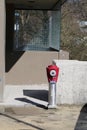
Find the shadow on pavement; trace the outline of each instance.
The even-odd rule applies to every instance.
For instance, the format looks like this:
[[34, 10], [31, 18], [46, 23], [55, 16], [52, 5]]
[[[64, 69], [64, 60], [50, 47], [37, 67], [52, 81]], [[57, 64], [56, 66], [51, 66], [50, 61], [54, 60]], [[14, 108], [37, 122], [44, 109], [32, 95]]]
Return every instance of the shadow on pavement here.
[[32, 127], [38, 130], [45, 130], [43, 129], [38, 127], [27, 122], [17, 119], [14, 117], [10, 116], [6, 114], [0, 113], [0, 115], [4, 116], [5, 117], [9, 118], [17, 122], [17, 123], [21, 123], [28, 126]]
[[85, 104], [82, 108], [80, 112], [79, 118], [78, 119], [74, 130], [87, 130], [87, 104]]
[[48, 109], [47, 106], [45, 106], [41, 104], [37, 103], [26, 98], [16, 98], [14, 99], [20, 101], [24, 102], [29, 103], [36, 106], [41, 108]]
[[26, 96], [30, 97], [44, 101], [48, 102], [48, 91], [46, 90], [23, 90], [23, 95]]
[[[44, 105], [37, 102], [36, 99], [39, 100], [43, 101], [48, 102], [48, 91], [46, 90], [23, 90], [23, 95], [29, 97], [33, 98], [33, 100], [28, 98], [28, 99], [25, 97], [19, 97], [14, 99], [22, 102], [29, 103], [36, 106], [41, 108], [48, 109], [47, 106]], [[35, 99], [35, 100], [34, 101], [34, 99]], [[42, 103], [43, 103], [43, 102], [42, 101]]]

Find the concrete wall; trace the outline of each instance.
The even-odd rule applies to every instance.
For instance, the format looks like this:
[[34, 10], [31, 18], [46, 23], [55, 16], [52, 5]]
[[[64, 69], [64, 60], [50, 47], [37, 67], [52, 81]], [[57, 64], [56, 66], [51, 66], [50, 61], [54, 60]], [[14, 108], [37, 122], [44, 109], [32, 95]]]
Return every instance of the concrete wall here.
[[[53, 59], [55, 58], [58, 59], [58, 52], [42, 52], [38, 51], [40, 52], [36, 51], [27, 51], [23, 53], [23, 54], [15, 63], [10, 69], [7, 73], [6, 71], [6, 84], [19, 85], [23, 85], [36, 84], [40, 84], [47, 83], [46, 70], [46, 66], [47, 68], [48, 64], [51, 64]], [[14, 59], [15, 58], [14, 53], [12, 58]], [[11, 61], [11, 58], [10, 59]]]
[[5, 1], [4, 0], [0, 0], [0, 101], [4, 100], [3, 99], [3, 94], [5, 79], [5, 74], [4, 76], [5, 72]]
[[57, 103], [60, 104], [82, 104], [87, 103], [87, 62], [85, 61], [68, 60], [67, 60], [54, 60], [53, 63], [57, 65], [60, 68], [59, 77], [57, 84]]
[[[55, 59], [59, 59], [60, 55], [60, 53], [53, 51], [55, 52], [50, 52], [44, 51], [46, 52], [40, 51], [27, 51], [25, 52], [19, 56], [18, 56], [20, 52], [10, 52], [8, 53], [7, 64], [6, 62], [7, 66], [7, 71], [5, 75], [6, 79], [6, 84], [15, 85], [21, 85], [38, 84], [45, 84], [47, 83], [46, 68], [49, 64], [52, 64], [52, 60]], [[70, 58], [69, 57], [68, 52], [67, 53], [62, 51], [64, 54], [66, 59]], [[15, 57], [19, 59], [15, 60]], [[61, 58], [63, 58], [62, 55]], [[12, 63], [13, 61], [13, 65]]]

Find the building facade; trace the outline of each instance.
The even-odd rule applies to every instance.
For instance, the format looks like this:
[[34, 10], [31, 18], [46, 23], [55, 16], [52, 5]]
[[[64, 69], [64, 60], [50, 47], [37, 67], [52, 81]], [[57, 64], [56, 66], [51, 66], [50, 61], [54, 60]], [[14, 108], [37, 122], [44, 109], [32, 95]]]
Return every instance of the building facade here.
[[[61, 0], [48, 0], [50, 1], [42, 0], [27, 0], [25, 3], [25, 0], [0, 0], [0, 52], [0, 101], [3, 101], [4, 86], [7, 84], [16, 85], [40, 84], [44, 84], [47, 83], [46, 72], [46, 67], [50, 64], [51, 64], [53, 59], [68, 59], [69, 55], [68, 53], [63, 51], [59, 51], [60, 49], [60, 27], [61, 9], [61, 5], [65, 2]], [[35, 15], [35, 12], [39, 12], [37, 13]], [[29, 25], [30, 23], [30, 27], [29, 29]], [[26, 23], [26, 26], [22, 26], [25, 25]], [[30, 13], [31, 15], [28, 14]]]

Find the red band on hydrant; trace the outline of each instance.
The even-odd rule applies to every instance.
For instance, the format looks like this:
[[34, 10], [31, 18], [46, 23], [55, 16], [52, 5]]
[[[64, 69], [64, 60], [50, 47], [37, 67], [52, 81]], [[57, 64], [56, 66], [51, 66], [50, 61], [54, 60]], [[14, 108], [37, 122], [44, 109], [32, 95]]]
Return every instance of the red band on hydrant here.
[[56, 65], [50, 65], [45, 69], [47, 70], [47, 74], [48, 82], [55, 81], [53, 82], [57, 82], [58, 79], [59, 69]]

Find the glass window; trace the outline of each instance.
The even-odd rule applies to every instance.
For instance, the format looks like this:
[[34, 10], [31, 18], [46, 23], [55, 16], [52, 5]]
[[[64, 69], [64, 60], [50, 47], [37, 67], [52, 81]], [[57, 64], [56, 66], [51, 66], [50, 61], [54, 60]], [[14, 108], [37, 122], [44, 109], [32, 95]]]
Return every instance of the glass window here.
[[14, 29], [14, 50], [22, 51], [31, 50], [50, 50], [52, 48], [58, 50], [59, 50], [60, 36], [60, 11], [49, 11], [33, 10], [15, 10], [15, 14]]

